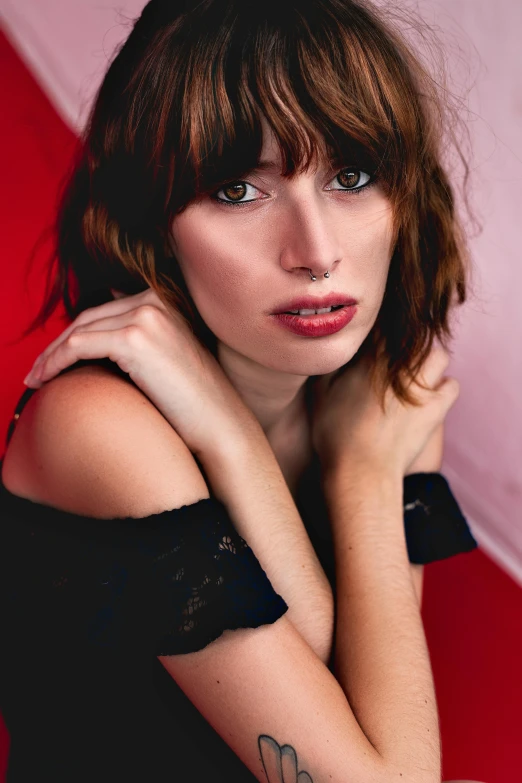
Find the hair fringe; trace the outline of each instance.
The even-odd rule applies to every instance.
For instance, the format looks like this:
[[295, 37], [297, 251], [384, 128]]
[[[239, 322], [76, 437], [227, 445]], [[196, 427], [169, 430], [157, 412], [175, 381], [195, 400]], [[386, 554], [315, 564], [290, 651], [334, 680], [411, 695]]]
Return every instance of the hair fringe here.
[[379, 174], [393, 205], [395, 243], [386, 289], [378, 318], [356, 355], [338, 373], [365, 356], [371, 359], [373, 382], [382, 404], [389, 385], [403, 402], [417, 404], [408, 387], [437, 340], [449, 351], [452, 334], [450, 316], [455, 306], [465, 303], [472, 285], [472, 265], [463, 224], [455, 206], [455, 194], [441, 156], [446, 134], [464, 169], [463, 199], [469, 218], [474, 219], [467, 194], [470, 168], [457, 133], [462, 106], [449, 90], [443, 67], [436, 78], [407, 39], [406, 32], [416, 31], [431, 52], [435, 47], [435, 32], [411, 12], [391, 4], [377, 8], [365, 0], [318, 0], [314, 4], [294, 0], [282, 9], [269, 4], [253, 8], [232, 0], [207, 0], [197, 3], [169, 4], [151, 0], [111, 62], [94, 101], [72, 165], [64, 181], [53, 231], [55, 244], [49, 264], [43, 306], [21, 337], [44, 325], [61, 301], [71, 321], [84, 309], [111, 300], [111, 288], [130, 295], [152, 287], [171, 312], [178, 314], [215, 356], [217, 340], [199, 315], [172, 252], [169, 236], [171, 221], [195, 198], [239, 177], [258, 162], [262, 144], [261, 116], [267, 120], [278, 141], [283, 161], [283, 175], [290, 177], [314, 165], [321, 155], [362, 161]]

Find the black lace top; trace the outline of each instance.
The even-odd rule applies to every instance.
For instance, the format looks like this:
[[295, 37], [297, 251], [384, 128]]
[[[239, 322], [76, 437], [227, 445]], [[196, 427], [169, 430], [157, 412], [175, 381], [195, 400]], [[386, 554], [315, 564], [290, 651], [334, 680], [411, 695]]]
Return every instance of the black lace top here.
[[[227, 630], [276, 622], [289, 608], [281, 596], [276, 593], [252, 550], [236, 531], [224, 505], [214, 497], [143, 518], [101, 520], [65, 512], [13, 495], [0, 483], [0, 706], [11, 737], [7, 783], [99, 783], [179, 781], [185, 783], [230, 783], [257, 780], [196, 709], [155, 657], [200, 650]], [[316, 551], [335, 592], [334, 557], [327, 510], [320, 488], [319, 462], [314, 461], [301, 479], [297, 505]], [[439, 558], [476, 547], [466, 522], [457, 515], [439, 527]], [[28, 389], [19, 402], [8, 435], [9, 439], [21, 409], [34, 390]]]

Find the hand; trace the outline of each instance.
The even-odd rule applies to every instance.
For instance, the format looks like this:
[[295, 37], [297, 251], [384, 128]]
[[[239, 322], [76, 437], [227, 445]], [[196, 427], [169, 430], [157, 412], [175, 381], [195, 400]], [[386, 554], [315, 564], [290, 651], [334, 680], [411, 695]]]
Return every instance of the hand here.
[[163, 414], [193, 453], [199, 455], [231, 431], [236, 435], [242, 431], [240, 424], [252, 423], [254, 418], [212, 354], [194, 335], [181, 316], [168, 310], [153, 290], [149, 288], [139, 294], [128, 296], [114, 292], [116, 300], [83, 311], [39, 356], [25, 381], [28, 386], [39, 387], [79, 360], [108, 357], [122, 369]]
[[[416, 406], [400, 402], [391, 388], [387, 389], [384, 402], [384, 413], [371, 383], [371, 366], [369, 358], [363, 356], [358, 363], [333, 380], [334, 373], [323, 376], [315, 383], [313, 391], [312, 442], [326, 472], [342, 459], [355, 469], [399, 472], [402, 478], [408, 472], [435, 432], [458, 397], [459, 385], [455, 378], [441, 377], [449, 362], [449, 356], [443, 348], [437, 346], [431, 352], [415, 379], [410, 382], [409, 389], [421, 405]], [[421, 382], [429, 388], [423, 390], [417, 381]]]
[[432, 434], [423, 449], [408, 467], [405, 474], [440, 472], [442, 466], [444, 446], [444, 423], [441, 423]]

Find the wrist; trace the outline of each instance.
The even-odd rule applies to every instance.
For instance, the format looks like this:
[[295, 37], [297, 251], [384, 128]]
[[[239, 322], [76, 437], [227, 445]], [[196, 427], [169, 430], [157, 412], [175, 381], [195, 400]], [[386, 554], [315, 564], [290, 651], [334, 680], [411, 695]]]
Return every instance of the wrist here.
[[253, 471], [258, 474], [262, 464], [270, 471], [279, 469], [277, 462], [259, 422], [253, 417], [229, 418], [219, 426], [213, 427], [213, 436], [208, 438], [204, 448], [198, 451], [195, 455], [203, 471], [215, 494], [224, 502], [235, 489], [239, 490], [245, 473], [249, 476]]
[[336, 549], [340, 542], [339, 536], [343, 537], [348, 531], [365, 530], [367, 535], [376, 535], [382, 543], [387, 536], [387, 530], [394, 539], [398, 527], [403, 528], [403, 479], [399, 471], [380, 470], [374, 465], [363, 470], [360, 464], [354, 469], [343, 470], [340, 468], [330, 473], [323, 482], [323, 490], [326, 503], [330, 511], [330, 518]]
[[207, 435], [204, 445], [196, 451], [195, 455], [203, 464], [215, 459], [220, 460], [238, 459], [242, 453], [250, 450], [266, 438], [260, 424], [251, 412], [246, 410], [232, 413], [224, 412], [220, 417], [215, 417]]
[[334, 465], [323, 471], [323, 488], [326, 493], [337, 493], [341, 491], [346, 491], [352, 496], [360, 495], [367, 496], [368, 492], [402, 490], [404, 477], [401, 469], [393, 464], [380, 465], [376, 462], [368, 463], [352, 459], [348, 460], [340, 460]]

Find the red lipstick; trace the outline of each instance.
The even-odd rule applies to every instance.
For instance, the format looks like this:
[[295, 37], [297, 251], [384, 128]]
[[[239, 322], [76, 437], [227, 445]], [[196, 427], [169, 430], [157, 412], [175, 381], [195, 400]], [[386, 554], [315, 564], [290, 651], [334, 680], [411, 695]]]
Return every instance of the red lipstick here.
[[354, 304], [349, 306], [344, 306], [339, 309], [326, 314], [320, 314], [300, 316], [283, 313], [274, 314], [273, 316], [282, 326], [299, 335], [307, 337], [315, 337], [326, 336], [338, 332], [348, 324], [352, 320], [358, 310]]
[[276, 314], [304, 309], [312, 309], [316, 310], [334, 306], [343, 305], [348, 306], [357, 304], [357, 300], [352, 296], [338, 292], [333, 292], [323, 297], [307, 296], [297, 297], [277, 306], [273, 313]]

